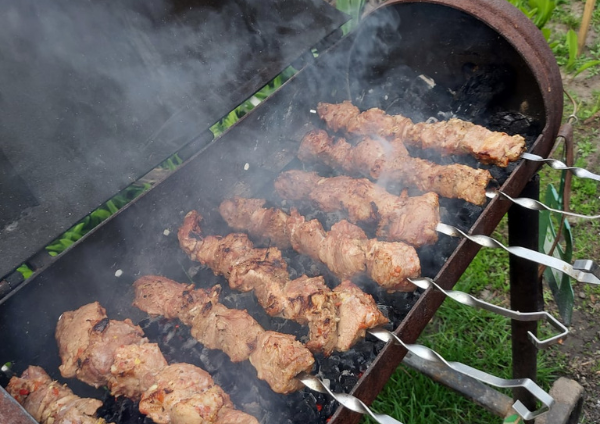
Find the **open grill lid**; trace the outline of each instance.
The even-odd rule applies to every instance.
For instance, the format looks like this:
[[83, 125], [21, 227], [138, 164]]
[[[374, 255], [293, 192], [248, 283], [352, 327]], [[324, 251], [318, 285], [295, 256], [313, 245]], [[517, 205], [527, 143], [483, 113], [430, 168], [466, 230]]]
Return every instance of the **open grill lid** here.
[[0, 277], [6, 275], [91, 211], [182, 148], [211, 138], [208, 128], [347, 21], [348, 17], [321, 0], [284, 1], [236, 0], [205, 1], [145, 0], [78, 2], [60, 0], [47, 3], [30, 0], [9, 0], [0, 19], [0, 39], [5, 50], [0, 68], [1, 105], [0, 132]]

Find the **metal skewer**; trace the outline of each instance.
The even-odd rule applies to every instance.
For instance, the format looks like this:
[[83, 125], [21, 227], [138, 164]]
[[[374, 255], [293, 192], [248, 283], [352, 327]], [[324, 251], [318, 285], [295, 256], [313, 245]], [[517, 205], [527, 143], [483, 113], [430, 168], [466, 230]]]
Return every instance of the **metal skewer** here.
[[546, 159], [540, 156], [528, 153], [522, 153], [521, 158], [533, 161], [540, 162], [544, 162], [553, 168], [557, 170], [567, 170], [571, 172], [578, 177], [590, 179], [595, 180], [600, 182], [600, 175], [595, 174], [585, 169], [577, 167], [570, 167], [562, 162], [555, 159]]
[[528, 209], [539, 211], [549, 211], [553, 212], [583, 219], [596, 219], [600, 218], [600, 215], [594, 215], [594, 216], [578, 214], [577, 213], [569, 212], [558, 209], [551, 208], [540, 202], [536, 200], [529, 198], [513, 198], [505, 193], [494, 189], [486, 189], [486, 197], [491, 199], [495, 197], [500, 196], [518, 205]]
[[313, 390], [324, 394], [328, 394], [343, 406], [353, 411], [364, 415], [368, 415], [380, 424], [403, 424], [387, 415], [375, 413], [369, 408], [359, 399], [351, 395], [344, 393], [334, 393], [329, 387], [329, 385], [320, 379], [312, 375], [304, 373], [298, 376], [299, 380], [307, 387]]
[[496, 240], [490, 237], [482, 235], [469, 235], [462, 231], [450, 225], [440, 223], [436, 225], [436, 230], [444, 234], [454, 237], [462, 237], [474, 242], [484, 247], [493, 248], [501, 248], [518, 257], [555, 269], [568, 275], [579, 282], [600, 285], [600, 278], [591, 270], [591, 266], [588, 268], [578, 265], [584, 263], [589, 264], [594, 262], [590, 260], [578, 261], [573, 265], [559, 259], [533, 250], [518, 246], [512, 246], [508, 247]]
[[568, 328], [546, 311], [532, 312], [519, 312], [497, 306], [474, 297], [464, 292], [451, 290], [445, 290], [429, 278], [424, 277], [407, 280], [421, 288], [425, 289], [432, 286], [454, 300], [464, 305], [486, 310], [513, 319], [520, 321], [534, 321], [545, 320], [561, 333], [543, 341], [537, 338], [532, 332], [528, 332], [529, 339], [536, 347], [542, 349], [565, 340], [569, 332]]
[[524, 404], [517, 400], [513, 405], [513, 409], [525, 420], [531, 420], [547, 412], [554, 402], [553, 398], [530, 379], [526, 378], [520, 379], [503, 379], [478, 370], [464, 364], [457, 362], [451, 362], [447, 361], [436, 352], [422, 345], [406, 344], [397, 336], [388, 330], [381, 328], [370, 329], [368, 333], [385, 342], [394, 341], [402, 346], [411, 353], [423, 359], [443, 365], [458, 372], [480, 381], [486, 384], [501, 388], [508, 388], [521, 387], [527, 390], [543, 404], [541, 408], [535, 411], [531, 411], [526, 408]]

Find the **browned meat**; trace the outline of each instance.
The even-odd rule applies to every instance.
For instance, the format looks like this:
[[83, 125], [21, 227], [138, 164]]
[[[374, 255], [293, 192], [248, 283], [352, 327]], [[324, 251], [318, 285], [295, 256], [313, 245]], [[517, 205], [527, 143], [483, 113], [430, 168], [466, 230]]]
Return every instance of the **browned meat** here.
[[195, 319], [187, 324], [191, 326], [191, 330], [192, 336], [211, 349], [218, 349], [224, 351], [230, 358], [232, 362], [239, 362], [248, 359], [251, 353], [256, 347], [257, 337], [265, 330], [244, 310], [230, 309], [221, 304], [216, 304], [206, 316], [201, 315], [197, 315]]
[[259, 378], [269, 381], [277, 381], [281, 384], [272, 389], [279, 393], [290, 393], [299, 389], [302, 383], [294, 377], [304, 371], [310, 371], [314, 362], [314, 358], [305, 349], [301, 349], [302, 345], [293, 336], [270, 331], [266, 331], [259, 336], [257, 348], [250, 356], [250, 361], [257, 370]]
[[[270, 349], [269, 345], [259, 345], [258, 340], [265, 331], [245, 310], [229, 309], [218, 303], [218, 299], [211, 295], [205, 297], [214, 297], [214, 303], [203, 303], [195, 304], [191, 301], [185, 303], [185, 307], [180, 310], [182, 316], [188, 318], [180, 320], [191, 327], [192, 336], [209, 348], [222, 350], [228, 354], [233, 361], [240, 361], [248, 359], [252, 353], [260, 360], [273, 360], [270, 356], [255, 352], [264, 348]], [[145, 276], [134, 282], [135, 292], [135, 299], [134, 304], [145, 311], [150, 310], [156, 312], [161, 306], [154, 304], [160, 301], [163, 297], [174, 298], [176, 293], [189, 298], [201, 299], [203, 297], [196, 292], [206, 293], [207, 291], [198, 289], [193, 291], [190, 287], [159, 276]], [[303, 371], [309, 372], [314, 362], [311, 354], [301, 343], [294, 343], [288, 348], [294, 350], [293, 356], [311, 359], [297, 363], [295, 373], [291, 371], [285, 374], [278, 373], [259, 374], [259, 378], [267, 378], [267, 383], [276, 391], [283, 387], [286, 391], [289, 387], [299, 387], [297, 381], [290, 382], [284, 379], [294, 379], [297, 374]], [[258, 362], [255, 366], [265, 367]], [[214, 288], [208, 292], [215, 293]], [[285, 361], [284, 357], [278, 361]], [[154, 296], [149, 293], [158, 294]]]
[[365, 337], [366, 329], [376, 327], [387, 323], [389, 321], [381, 315], [372, 296], [366, 294], [350, 281], [346, 280], [334, 289], [338, 299], [339, 305], [339, 320], [338, 329], [337, 350], [341, 351], [345, 351], [349, 349], [359, 340]]
[[[178, 364], [168, 365], [157, 345], [149, 343], [138, 326], [134, 326], [129, 319], [122, 321], [108, 320], [104, 309], [97, 302], [82, 307], [78, 310], [67, 312], [60, 317], [57, 329], [56, 336], [60, 351], [66, 354], [62, 357], [69, 361], [75, 356], [67, 354], [67, 346], [73, 346], [79, 350], [75, 364], [76, 369], [74, 374], [81, 380], [93, 385], [106, 384], [113, 395], [123, 395], [136, 400], [140, 399], [140, 411], [149, 415], [157, 424], [198, 423], [215, 423], [222, 408], [233, 408], [228, 396], [215, 384], [207, 373], [199, 368], [188, 364]], [[149, 286], [147, 280], [139, 285], [143, 301], [156, 309], [149, 300], [168, 299], [166, 310], [171, 311], [177, 306], [173, 295], [163, 294]], [[87, 328], [87, 334], [83, 331], [76, 332], [87, 342], [87, 346], [73, 343], [70, 339], [69, 329]], [[80, 410], [87, 404], [69, 397], [68, 404]], [[168, 281], [162, 281], [172, 292], [177, 292], [178, 287]], [[244, 424], [258, 424], [257, 420], [247, 414]], [[184, 293], [191, 289], [183, 285], [182, 298], [186, 297]], [[76, 416], [69, 411], [69, 417]], [[246, 415], [240, 412], [240, 418]], [[64, 421], [65, 424], [76, 421]]]
[[354, 223], [378, 223], [377, 236], [392, 241], [403, 241], [417, 247], [435, 243], [437, 239], [436, 227], [440, 220], [438, 196], [434, 193], [427, 193], [421, 196], [410, 197], [406, 195], [396, 196], [366, 179], [355, 179], [345, 176], [324, 178], [313, 172], [294, 170], [281, 173], [275, 182], [275, 189], [282, 198], [290, 200], [309, 200], [317, 207], [326, 212], [345, 210], [350, 221]]
[[148, 390], [155, 381], [156, 375], [159, 371], [166, 367], [167, 363], [158, 345], [154, 343], [146, 343], [139, 345], [133, 344], [122, 346], [116, 349], [108, 378], [108, 384], [111, 389], [111, 393], [116, 396], [123, 396], [137, 400], [141, 394]]
[[424, 160], [410, 157], [401, 141], [397, 139], [392, 140], [365, 138], [354, 147], [341, 138], [336, 140], [323, 130], [312, 130], [304, 136], [297, 155], [303, 162], [318, 162], [348, 173], [357, 174], [377, 180], [383, 180], [403, 183], [406, 186], [413, 186], [424, 192], [434, 192], [444, 197], [453, 198], [459, 198], [478, 205], [484, 204], [486, 200], [485, 191], [486, 187], [492, 177], [488, 170], [476, 169], [460, 164], [440, 165]]
[[135, 326], [129, 319], [122, 321], [109, 320], [106, 318], [94, 326], [90, 331], [90, 341], [82, 356], [84, 358], [76, 373], [78, 379], [97, 388], [108, 384], [112, 365], [115, 357], [115, 351], [120, 347], [135, 344], [147, 343], [147, 339], [143, 338], [143, 332], [139, 326]]
[[409, 119], [400, 115], [390, 116], [380, 109], [372, 109], [362, 112], [348, 101], [339, 104], [319, 103], [317, 110], [320, 116], [334, 132], [343, 129], [352, 134], [367, 136], [379, 136], [390, 139], [399, 138], [404, 144], [424, 149], [433, 149], [444, 155], [461, 154], [470, 154], [481, 162], [506, 167], [509, 162], [517, 160], [525, 149], [525, 143], [524, 138], [518, 135], [511, 136], [502, 132], [493, 132], [483, 127], [469, 122], [456, 119], [434, 123], [414, 123]]
[[219, 410], [224, 406], [231, 407], [232, 405], [228, 395], [224, 393], [220, 387], [216, 386], [209, 374], [199, 368], [189, 364], [173, 364], [164, 368], [156, 375], [155, 382], [144, 394], [139, 404], [139, 411], [149, 416], [157, 424], [176, 422], [195, 422], [200, 423], [216, 421]]
[[91, 330], [97, 323], [106, 318], [106, 312], [97, 301], [84, 306], [75, 311], [64, 312], [59, 319], [55, 333], [57, 341], [60, 340], [59, 345], [59, 353], [61, 358], [62, 364], [60, 368], [61, 375], [68, 378], [75, 377], [78, 368], [83, 359], [83, 354], [90, 342], [90, 338]]
[[[254, 199], [250, 202], [245, 201], [237, 204], [237, 198], [221, 202], [219, 210], [224, 219], [234, 228], [238, 225], [242, 226], [246, 225], [249, 234], [263, 243], [272, 244], [282, 249], [289, 249], [291, 247], [287, 233], [287, 215], [278, 209], [266, 209], [262, 207], [266, 201], [262, 199]], [[230, 224], [232, 220], [235, 220], [234, 225]]]
[[31, 366], [18, 377], [12, 377], [6, 389], [40, 424], [105, 424], [105, 420], [95, 417], [96, 411], [102, 404], [100, 400], [89, 398], [81, 398], [77, 396], [67, 387], [51, 379], [41, 367]]
[[200, 226], [201, 216], [195, 211], [191, 211], [186, 216], [178, 234], [181, 246], [191, 258], [211, 267], [216, 274], [220, 274], [228, 278], [231, 287], [241, 291], [254, 290], [259, 303], [271, 316], [281, 316], [309, 326], [309, 342], [306, 346], [315, 351], [321, 351], [328, 356], [336, 344], [336, 331], [334, 331], [337, 322], [336, 295], [324, 284], [322, 277], [314, 278], [302, 277], [291, 282], [278, 248], [256, 249], [245, 234], [231, 234], [225, 237], [203, 236]]
[[[368, 239], [363, 230], [345, 220], [335, 223], [329, 232], [325, 231], [319, 221], [315, 219], [307, 222], [293, 207], [289, 216], [280, 210], [271, 208], [280, 211], [279, 215], [287, 220], [287, 231], [284, 235], [280, 225], [277, 239], [288, 237], [294, 249], [324, 263], [340, 279], [348, 279], [364, 272], [381, 286], [391, 291], [412, 291], [416, 288], [406, 279], [420, 275], [420, 261], [414, 248], [401, 242], [387, 242]], [[224, 218], [228, 224], [237, 230], [245, 230], [249, 227], [253, 227], [252, 219], [262, 215], [264, 199], [245, 199], [236, 198], [222, 202], [228, 204], [228, 212]], [[237, 206], [242, 210], [241, 215], [237, 215]], [[250, 221], [241, 218], [249, 214]], [[275, 233], [275, 229], [269, 229], [271, 233]]]

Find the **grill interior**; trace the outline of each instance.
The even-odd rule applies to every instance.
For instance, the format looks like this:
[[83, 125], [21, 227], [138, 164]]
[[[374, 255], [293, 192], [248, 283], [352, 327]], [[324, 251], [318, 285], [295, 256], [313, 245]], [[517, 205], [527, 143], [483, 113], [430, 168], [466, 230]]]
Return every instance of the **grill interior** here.
[[[100, 227], [0, 303], [0, 363], [12, 362], [18, 374], [29, 365], [42, 365], [52, 377], [61, 380], [58, 370], [59, 358], [53, 332], [60, 313], [97, 300], [106, 308], [110, 319], [130, 318], [141, 325], [151, 342], [158, 342], [169, 362], [191, 362], [208, 371], [222, 388], [230, 394], [236, 407], [257, 417], [261, 423], [325, 423], [339, 406], [329, 398], [306, 389], [288, 396], [274, 394], [265, 383], [257, 379], [249, 362], [232, 364], [223, 352], [207, 350], [193, 340], [185, 326], [159, 318], [151, 319], [130, 305], [133, 298], [132, 281], [145, 274], [159, 274], [181, 282], [192, 282], [201, 287], [222, 286], [221, 302], [231, 308], [245, 308], [264, 328], [304, 336], [306, 331], [295, 323], [267, 316], [250, 293], [231, 292], [225, 280], [189, 260], [179, 248], [176, 234], [186, 212], [196, 208], [205, 218], [203, 228], [210, 234], [230, 233], [216, 209], [222, 200], [235, 195], [267, 198], [273, 205], [282, 206], [273, 189], [272, 182], [282, 170], [304, 167], [294, 156], [301, 137], [309, 130], [323, 125], [313, 112], [317, 101], [336, 102], [351, 98], [359, 108], [380, 107], [391, 113], [402, 113], [417, 121], [453, 114], [496, 130], [523, 134], [530, 148], [546, 124], [543, 102], [533, 74], [518, 53], [499, 34], [468, 14], [437, 5], [408, 3], [382, 9], [365, 20], [361, 29], [321, 54], [315, 63], [300, 72], [278, 92], [165, 180]], [[384, 345], [369, 336], [350, 351], [327, 358], [318, 357], [314, 373], [331, 381], [333, 391], [350, 392], [376, 359]], [[396, 329], [421, 296], [421, 292], [389, 295], [365, 278], [358, 284], [375, 298], [392, 323], [390, 329]], [[119, 423], [148, 422], [129, 400], [114, 400], [103, 391], [93, 389], [75, 380], [67, 381], [77, 394], [104, 398], [101, 416]], [[467, 231], [489, 210], [458, 200], [440, 199], [443, 222]], [[442, 236], [437, 244], [418, 249], [424, 276], [435, 277], [458, 247], [460, 240]], [[323, 266], [292, 252], [284, 252], [292, 276], [323, 274], [331, 287], [338, 283]], [[324, 213], [301, 204], [300, 213], [321, 220], [326, 229], [341, 216]], [[420, 152], [411, 153], [442, 163], [457, 161], [483, 167], [469, 158], [442, 158]], [[507, 169], [489, 168], [501, 186], [515, 169], [514, 164]], [[434, 88], [422, 76], [435, 80]], [[460, 274], [448, 277], [456, 281]]]

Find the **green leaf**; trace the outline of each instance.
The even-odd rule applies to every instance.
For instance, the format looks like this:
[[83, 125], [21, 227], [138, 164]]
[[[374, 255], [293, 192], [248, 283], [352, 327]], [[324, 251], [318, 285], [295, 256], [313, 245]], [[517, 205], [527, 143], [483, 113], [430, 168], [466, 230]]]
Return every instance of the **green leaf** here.
[[108, 209], [111, 213], [112, 214], [116, 213], [118, 211], [118, 207], [115, 204], [115, 200], [117, 199], [112, 199], [108, 201], [107, 200], [106, 205]]
[[576, 33], [572, 29], [567, 32], [566, 38], [568, 50], [568, 60], [566, 66], [567, 70], [571, 71], [575, 67], [575, 63], [577, 58], [578, 42], [578, 38]]
[[516, 424], [521, 422], [521, 418], [518, 414], [514, 414], [509, 416], [504, 419], [503, 424]]
[[[23, 278], [26, 279], [30, 277], [33, 273], [33, 272], [25, 263], [17, 268], [17, 271], [22, 274]], [[8, 363], [6, 364], [11, 364], [9, 363]]]
[[575, 71], [574, 76], [578, 75], [579, 74], [589, 68], [595, 66], [600, 65], [600, 60], [593, 60], [585, 63], [579, 68]]

